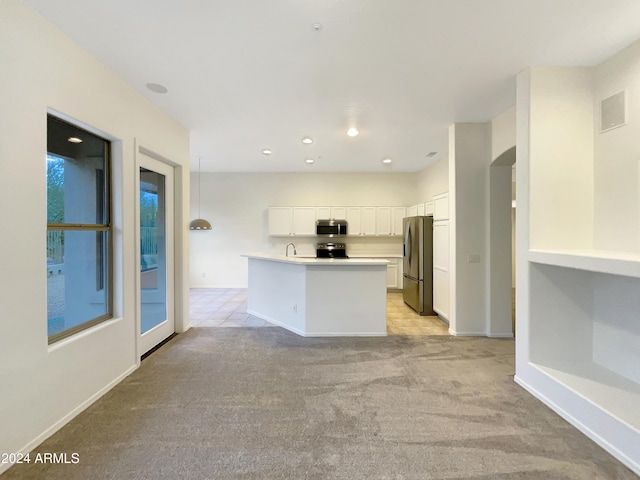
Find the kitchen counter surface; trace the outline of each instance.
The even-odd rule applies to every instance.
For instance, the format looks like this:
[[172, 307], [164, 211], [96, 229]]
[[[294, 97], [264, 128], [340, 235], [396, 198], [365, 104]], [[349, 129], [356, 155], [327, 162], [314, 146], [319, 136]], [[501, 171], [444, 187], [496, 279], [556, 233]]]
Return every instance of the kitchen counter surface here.
[[288, 256], [275, 254], [255, 253], [241, 255], [244, 257], [269, 261], [287, 263], [307, 265], [349, 266], [385, 265], [390, 262], [382, 258], [362, 257], [338, 258], [340, 259], [296, 256]]

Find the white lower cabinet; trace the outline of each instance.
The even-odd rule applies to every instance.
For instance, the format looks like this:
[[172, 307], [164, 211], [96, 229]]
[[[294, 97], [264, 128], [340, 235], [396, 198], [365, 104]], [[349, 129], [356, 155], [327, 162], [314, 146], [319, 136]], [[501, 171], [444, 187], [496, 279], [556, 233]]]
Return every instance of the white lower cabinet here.
[[396, 289], [400, 287], [398, 283], [398, 272], [399, 268], [396, 260], [392, 262], [390, 258], [390, 262], [387, 266], [387, 288], [392, 288]]
[[387, 289], [402, 289], [402, 278], [403, 274], [402, 269], [402, 258], [392, 257], [384, 258], [389, 262], [387, 266]]
[[435, 268], [433, 271], [433, 286], [434, 290], [433, 299], [433, 308], [436, 313], [448, 320], [449, 316], [450, 293], [449, 292], [449, 272]]
[[449, 316], [450, 302], [449, 269], [449, 255], [450, 251], [449, 240], [449, 221], [435, 221], [433, 224], [433, 262], [434, 266], [433, 271], [433, 295], [434, 311], [444, 318], [448, 320]]

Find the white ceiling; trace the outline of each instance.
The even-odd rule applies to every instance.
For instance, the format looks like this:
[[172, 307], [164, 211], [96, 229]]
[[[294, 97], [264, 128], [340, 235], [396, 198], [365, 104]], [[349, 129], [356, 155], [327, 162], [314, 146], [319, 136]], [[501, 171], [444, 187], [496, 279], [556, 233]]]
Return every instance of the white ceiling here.
[[[596, 65], [640, 37], [640, 0], [25, 0], [31, 6], [191, 131], [192, 170], [196, 170], [200, 156], [203, 171], [326, 171], [413, 172], [446, 155], [448, 125], [454, 122], [488, 121], [515, 103], [515, 75], [528, 65]], [[144, 87], [149, 82], [165, 85], [169, 93], [160, 96]], [[357, 138], [346, 137], [346, 129], [354, 124], [361, 132]], [[312, 146], [300, 143], [304, 135], [314, 138]], [[270, 157], [260, 154], [265, 147], [274, 151]], [[380, 163], [385, 156], [394, 160], [389, 166]], [[308, 157], [317, 160], [311, 167], [303, 162]], [[430, 160], [424, 156], [434, 151], [439, 153]], [[323, 25], [320, 31], [314, 29], [315, 22]]]

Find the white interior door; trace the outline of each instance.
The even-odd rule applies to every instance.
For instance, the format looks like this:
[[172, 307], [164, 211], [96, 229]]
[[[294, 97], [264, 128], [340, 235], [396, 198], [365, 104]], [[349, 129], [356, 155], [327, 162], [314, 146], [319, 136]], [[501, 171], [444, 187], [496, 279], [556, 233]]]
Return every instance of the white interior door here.
[[138, 262], [138, 306], [139, 354], [143, 355], [175, 332], [174, 311], [174, 176], [173, 167], [139, 152], [138, 157], [138, 196], [137, 217], [139, 241]]

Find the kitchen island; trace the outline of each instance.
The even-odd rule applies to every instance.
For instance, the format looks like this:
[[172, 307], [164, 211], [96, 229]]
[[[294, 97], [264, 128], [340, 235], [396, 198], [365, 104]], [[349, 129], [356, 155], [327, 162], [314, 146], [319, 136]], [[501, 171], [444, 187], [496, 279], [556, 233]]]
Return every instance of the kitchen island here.
[[247, 312], [303, 336], [386, 336], [386, 282], [387, 260], [376, 258], [323, 259], [258, 253], [242, 255], [248, 258], [248, 305]]

